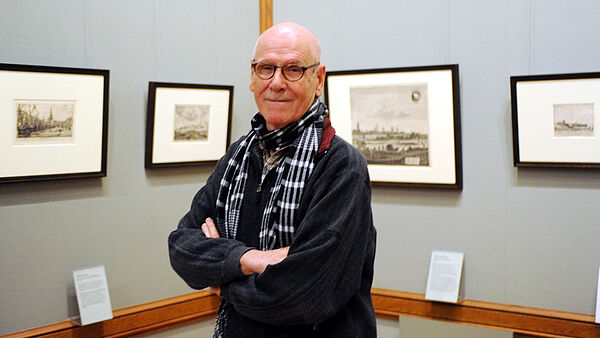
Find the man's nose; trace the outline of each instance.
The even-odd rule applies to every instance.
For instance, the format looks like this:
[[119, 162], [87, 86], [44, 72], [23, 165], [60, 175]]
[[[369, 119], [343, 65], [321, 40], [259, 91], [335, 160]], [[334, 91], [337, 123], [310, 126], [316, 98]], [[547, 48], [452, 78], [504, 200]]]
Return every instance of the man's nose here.
[[270, 83], [271, 88], [275, 90], [280, 90], [284, 88], [286, 83], [285, 84], [286, 80], [284, 76], [283, 77], [283, 72], [282, 68], [278, 67], [275, 71]]

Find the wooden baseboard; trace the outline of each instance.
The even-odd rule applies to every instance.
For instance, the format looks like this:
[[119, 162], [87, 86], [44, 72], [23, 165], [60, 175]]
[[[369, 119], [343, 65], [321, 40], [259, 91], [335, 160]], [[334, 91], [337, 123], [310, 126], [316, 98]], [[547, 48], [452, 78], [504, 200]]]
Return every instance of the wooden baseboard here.
[[[456, 304], [433, 302], [425, 299], [423, 294], [374, 288], [371, 293], [376, 314], [379, 318], [398, 320], [399, 315], [448, 321], [463, 324], [482, 326], [515, 332], [518, 334], [542, 337], [600, 337], [600, 325], [594, 323], [594, 316], [558, 311], [469, 300], [463, 300]], [[218, 297], [209, 291], [199, 291], [193, 293], [117, 310], [113, 311], [114, 319], [81, 327], [67, 321], [9, 334], [1, 337], [125, 337], [147, 333], [156, 332], [215, 317], [219, 302]]]
[[373, 288], [372, 297], [376, 315], [382, 318], [397, 319], [399, 315], [403, 315], [431, 319], [442, 320], [464, 324], [474, 325], [510, 331], [520, 334], [547, 337], [600, 337], [600, 325], [594, 323], [594, 316], [551, 310], [509, 305], [471, 300], [463, 300], [455, 304], [436, 302], [426, 300], [423, 294]]
[[210, 291], [200, 291], [189, 294], [170, 298], [135, 306], [120, 309], [113, 311], [113, 319], [85, 326], [78, 326], [68, 321], [58, 323], [9, 334], [3, 337], [75, 337], [127, 337], [145, 333], [156, 332], [215, 317], [219, 303], [218, 297]]

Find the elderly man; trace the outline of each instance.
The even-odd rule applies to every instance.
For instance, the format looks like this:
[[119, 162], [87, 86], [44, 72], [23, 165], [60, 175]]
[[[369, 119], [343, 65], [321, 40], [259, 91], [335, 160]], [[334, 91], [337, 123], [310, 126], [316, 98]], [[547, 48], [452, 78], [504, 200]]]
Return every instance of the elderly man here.
[[214, 333], [218, 337], [376, 337], [376, 324], [370, 293], [372, 283], [376, 233], [372, 223], [370, 182], [365, 160], [356, 149], [337, 136], [329, 121], [327, 109], [318, 98], [324, 89], [325, 65], [320, 64], [320, 48], [317, 39], [305, 28], [293, 23], [282, 23], [264, 32], [257, 41], [251, 67], [251, 88], [259, 111], [251, 121], [252, 129], [230, 147], [203, 188], [195, 195], [190, 210], [180, 221], [178, 227], [169, 237], [170, 258], [174, 270], [193, 288], [201, 289], [209, 286], [222, 297]]

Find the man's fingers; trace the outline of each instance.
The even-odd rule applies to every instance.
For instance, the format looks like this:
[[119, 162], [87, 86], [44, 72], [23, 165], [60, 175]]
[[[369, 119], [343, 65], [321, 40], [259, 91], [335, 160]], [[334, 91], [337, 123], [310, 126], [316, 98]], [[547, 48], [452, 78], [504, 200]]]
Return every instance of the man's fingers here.
[[212, 229], [210, 225], [206, 223], [203, 223], [201, 227], [203, 234], [208, 238], [218, 238], [221, 236], [219, 236], [217, 231]]
[[205, 223], [203, 223], [201, 228], [205, 236], [209, 238], [220, 238], [220, 236], [212, 219], [211, 218], [207, 218]]
[[206, 221], [209, 231], [211, 235], [211, 238], [219, 238], [220, 236], [217, 230], [216, 226], [211, 218], [207, 218]]

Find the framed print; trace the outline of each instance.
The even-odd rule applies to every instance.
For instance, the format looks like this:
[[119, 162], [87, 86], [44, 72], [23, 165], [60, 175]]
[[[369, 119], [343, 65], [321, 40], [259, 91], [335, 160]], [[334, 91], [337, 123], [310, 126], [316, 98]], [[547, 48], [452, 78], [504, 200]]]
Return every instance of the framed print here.
[[375, 183], [411, 187], [421, 187], [462, 189], [462, 175], [458, 65], [429, 66], [327, 72], [325, 82], [326, 102], [329, 108], [332, 124], [340, 136], [358, 148], [367, 160], [371, 181]]
[[600, 72], [590, 73], [556, 74], [528, 76], [514, 76], [510, 78], [513, 132], [513, 143], [514, 163], [515, 167], [562, 167], [585, 168], [600, 168], [600, 133], [596, 125], [600, 120]]
[[145, 168], [186, 166], [207, 163], [214, 163], [224, 155], [229, 145], [231, 111], [233, 99], [233, 86], [150, 82], [149, 86], [147, 120]]
[[109, 74], [109, 70], [88, 69], [8, 64], [0, 64], [0, 159], [0, 183], [106, 176], [107, 160]]

